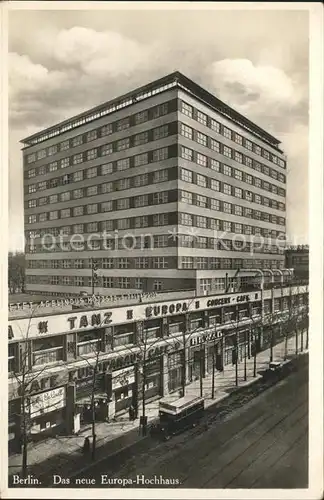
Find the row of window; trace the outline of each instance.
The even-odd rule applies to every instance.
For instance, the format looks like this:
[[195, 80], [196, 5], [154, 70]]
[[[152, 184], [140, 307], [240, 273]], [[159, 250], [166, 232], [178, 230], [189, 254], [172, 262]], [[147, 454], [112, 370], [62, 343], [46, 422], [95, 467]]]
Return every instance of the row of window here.
[[208, 127], [217, 133], [234, 142], [242, 146], [260, 156], [283, 168], [286, 167], [285, 161], [267, 150], [239, 134], [233, 130], [220, 123], [206, 114], [198, 110], [182, 100], [181, 105], [181, 112], [187, 116], [195, 120], [205, 126]]
[[[28, 275], [26, 278], [26, 283], [31, 284], [46, 284], [55, 285], [78, 286], [87, 286], [92, 287], [92, 278], [79, 276], [48, 276]], [[123, 277], [103, 277], [99, 283], [96, 282], [95, 285], [105, 288], [131, 288], [142, 289], [143, 285], [143, 279], [137, 278], [135, 282], [131, 278]], [[159, 291], [162, 289], [162, 281], [158, 280], [153, 280], [153, 291]]]
[[[256, 177], [224, 164], [219, 161], [196, 152], [193, 150], [183, 146], [181, 146], [180, 154], [182, 158], [196, 163], [201, 166], [205, 167], [227, 176], [232, 177], [240, 181], [278, 195], [284, 197], [286, 193], [285, 189], [279, 187], [275, 185]], [[208, 177], [200, 175], [200, 177], [205, 177], [205, 179], [211, 179]], [[188, 179], [188, 183], [193, 181]], [[192, 172], [188, 170], [191, 174], [192, 178]]]
[[37, 152], [27, 155], [27, 164], [31, 164], [38, 160], [48, 157], [60, 152], [79, 146], [83, 144], [121, 131], [150, 120], [156, 119], [169, 113], [170, 102], [166, 102], [162, 104], [127, 117], [105, 125], [99, 128], [93, 129], [88, 132], [69, 139], [65, 140], [60, 143], [41, 150]]
[[[206, 178], [197, 173], [194, 180], [196, 180], [195, 184], [200, 186], [204, 185], [210, 189], [220, 192], [226, 195], [238, 198], [261, 205], [277, 210], [285, 211], [286, 207], [284, 203], [279, 202], [276, 200], [265, 197], [253, 192], [221, 182], [217, 180], [211, 179], [205, 185]], [[218, 200], [203, 195], [199, 195], [188, 191], [183, 190], [181, 191], [180, 200], [183, 202], [203, 207], [204, 208], [211, 208], [216, 210], [220, 210], [219, 206], [221, 202]], [[187, 182], [187, 179], [192, 177], [188, 177], [188, 172], [192, 174], [193, 173], [185, 169], [181, 169], [181, 180]], [[223, 205], [227, 205], [225, 201]]]
[[[43, 165], [37, 168], [32, 168], [27, 171], [27, 177], [30, 178], [40, 175], [44, 175], [57, 170], [60, 168], [66, 168], [73, 165], [78, 165], [85, 162], [93, 160], [100, 157], [105, 157], [115, 152], [120, 152], [133, 147], [145, 144], [149, 142], [158, 140], [169, 136], [171, 131], [169, 124], [166, 124], [150, 131], [143, 132], [130, 137], [124, 138], [114, 142], [90, 149], [84, 152], [79, 153], [72, 156], [68, 156], [58, 161], [54, 161], [46, 165]], [[112, 172], [124, 170], [131, 167], [131, 158], [118, 160], [112, 163]], [[141, 155], [137, 155], [133, 157], [133, 166], [141, 165], [143, 160]], [[175, 127], [173, 133], [177, 133]], [[152, 161], [158, 161], [153, 159]]]
[[[81, 170], [56, 178], [27, 186], [27, 193], [30, 194], [48, 189], [52, 189], [64, 185], [68, 185], [72, 183], [79, 182], [84, 180], [106, 175], [110, 172], [111, 174], [111, 163], [102, 165], [99, 167], [93, 167], [85, 170]], [[152, 172], [151, 180], [148, 173], [99, 184], [101, 187], [97, 194], [105, 194], [114, 191], [118, 191], [132, 187], [138, 187], [154, 183], [168, 181], [168, 169]], [[161, 161], [168, 158], [168, 148], [162, 148], [161, 150], [157, 150], [157, 157], [158, 155], [160, 160], [156, 159], [153, 161]], [[75, 200], [84, 196], [84, 192], [83, 189], [75, 189], [72, 194]], [[49, 199], [49, 203], [54, 203], [58, 201], [57, 195], [52, 195]], [[43, 202], [43, 204], [47, 204], [47, 202]]]
[[[132, 198], [122, 198], [115, 200], [111, 200], [99, 203], [95, 203], [76, 207], [57, 210], [26, 216], [26, 223], [33, 223], [79, 216], [84, 215], [88, 215], [96, 213], [103, 213], [128, 209], [133, 208], [138, 208], [150, 205], [151, 206], [168, 203], [169, 201], [169, 191], [160, 192], [137, 196]], [[60, 201], [68, 201], [72, 198], [65, 196], [61, 196], [67, 194], [70, 196], [72, 192], [67, 192], [60, 195]], [[28, 203], [28, 207], [36, 206]]]
[[[180, 134], [187, 138], [196, 142], [201, 145], [209, 148], [222, 155], [232, 159], [241, 164], [243, 164], [260, 172], [284, 183], [286, 182], [286, 176], [274, 169], [272, 169], [265, 165], [247, 156], [236, 150], [231, 148], [216, 140], [182, 123], [180, 125]], [[197, 153], [197, 163], [206, 166], [207, 162], [204, 155]]]

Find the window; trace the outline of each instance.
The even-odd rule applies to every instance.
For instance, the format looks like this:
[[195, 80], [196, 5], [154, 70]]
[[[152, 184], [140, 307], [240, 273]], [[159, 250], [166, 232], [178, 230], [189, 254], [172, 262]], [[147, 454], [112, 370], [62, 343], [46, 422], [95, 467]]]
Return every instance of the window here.
[[106, 136], [112, 134], [113, 130], [112, 124], [108, 124], [102, 127], [101, 127], [100, 131], [101, 137]]
[[121, 131], [126, 129], [130, 127], [130, 122], [128, 117], [118, 121], [116, 125], [116, 129], [117, 131]]
[[70, 269], [71, 267], [71, 260], [66, 260], [65, 258], [62, 262], [62, 268], [65, 269]]
[[67, 218], [71, 216], [71, 209], [69, 208], [67, 208], [60, 211], [61, 218]]
[[145, 110], [144, 111], [136, 113], [134, 119], [135, 117], [135, 123], [136, 125], [139, 124], [146, 122], [148, 119], [148, 112], [149, 111]]
[[217, 152], [220, 152], [220, 143], [217, 141], [213, 139], [211, 139], [211, 141], [210, 145], [211, 149]]
[[163, 257], [154, 257], [152, 260], [153, 268], [160, 269], [164, 269], [168, 268], [168, 262], [167, 258]]
[[93, 196], [98, 194], [98, 187], [96, 184], [95, 186], [91, 186], [86, 189], [86, 196]]
[[244, 225], [244, 234], [249, 235], [253, 234], [252, 233], [252, 227], [248, 225]]
[[207, 228], [207, 217], [201, 216], [196, 216], [196, 226], [202, 228]]
[[231, 214], [232, 212], [232, 205], [231, 203], [223, 202], [223, 212]]
[[45, 175], [46, 173], [46, 166], [42, 166], [40, 167], [39, 167], [38, 171], [38, 175]]
[[228, 176], [232, 176], [232, 168], [229, 166], [224, 164], [223, 167], [223, 174]]
[[36, 176], [36, 169], [34, 168], [29, 170], [28, 171], [28, 178], [31, 178]]
[[106, 202], [101, 203], [101, 212], [108, 212], [113, 210], [113, 203], [111, 200]]
[[236, 197], [243, 198], [243, 190], [241, 188], [235, 187], [234, 190], [234, 196]]
[[93, 167], [86, 170], [86, 178], [88, 179], [93, 178], [97, 176], [97, 167]]
[[169, 128], [168, 124], [167, 124], [153, 130], [153, 140], [156, 140], [164, 138], [168, 136], [169, 132]]
[[226, 183], [223, 183], [223, 193], [227, 195], [232, 195], [232, 186]]
[[148, 153], [142, 153], [144, 154], [136, 155], [134, 158], [134, 165], [135, 167], [147, 164], [148, 162]]
[[117, 151], [121, 151], [129, 148], [130, 146], [130, 142], [129, 138], [124, 138], [117, 141], [117, 142], [116, 148], [117, 146]]
[[148, 217], [146, 216], [143, 216], [139, 217], [135, 217], [135, 227], [138, 228], [144, 227], [148, 227]]
[[180, 224], [188, 226], [192, 226], [193, 224], [193, 219], [191, 214], [181, 213], [180, 216]]
[[234, 232], [240, 234], [243, 232], [243, 225], [239, 223], [235, 223], [234, 226]]
[[127, 258], [121, 258], [117, 259], [117, 268], [122, 269], [128, 269], [130, 265], [129, 259]]
[[243, 176], [242, 171], [235, 169], [234, 172], [234, 178], [238, 179], [236, 180], [241, 180], [241, 181], [243, 180]]
[[205, 146], [207, 146], [207, 136], [204, 134], [200, 132], [197, 132], [197, 142], [202, 145]]
[[36, 207], [36, 200], [29, 200], [28, 203], [28, 208], [32, 208]]
[[250, 208], [245, 207], [244, 210], [244, 216], [250, 218], [252, 218], [252, 209]]
[[36, 155], [37, 154], [33, 153], [29, 155], [27, 155], [27, 163], [29, 164], [36, 161]]
[[98, 212], [98, 204], [96, 203], [94, 204], [87, 205], [87, 213], [89, 214], [93, 214]]
[[84, 232], [84, 228], [83, 224], [75, 224], [73, 227], [73, 233], [76, 234], [82, 234]]
[[101, 165], [100, 170], [101, 168], [101, 175], [105, 175], [113, 173], [113, 162]]
[[184, 269], [193, 269], [193, 257], [181, 257], [181, 267]]
[[112, 288], [114, 286], [113, 283], [113, 278], [105, 277], [103, 277], [103, 287], [106, 288]]
[[248, 201], [252, 202], [253, 200], [253, 195], [251, 191], [246, 191], [244, 192], [245, 196], [245, 199]]
[[83, 142], [83, 136], [81, 135], [78, 136], [73, 138], [72, 141], [72, 147], [75, 147], [81, 145]]
[[234, 205], [234, 214], [240, 216], [244, 215], [243, 214], [243, 207], [238, 205]]
[[197, 121], [202, 124], [205, 125], [207, 125], [207, 115], [199, 111], [197, 111]]
[[122, 171], [130, 168], [130, 158], [124, 158], [126, 159], [121, 159], [117, 161], [117, 171]]
[[71, 192], [69, 191], [68, 191], [61, 193], [60, 198], [60, 200], [61, 202], [68, 201], [71, 199]]
[[203, 249], [207, 249], [207, 237], [203, 237], [199, 236], [196, 241], [197, 248]]
[[120, 277], [122, 278], [118, 278], [118, 287], [121, 288], [129, 288], [130, 286], [130, 278]]
[[154, 247], [158, 248], [167, 247], [168, 245], [168, 236], [166, 235], [156, 235], [158, 236], [154, 236]]
[[49, 172], [52, 172], [57, 170], [58, 168], [58, 163], [56, 160], [55, 162], [51, 162], [49, 165]]
[[168, 147], [164, 147], [154, 151], [153, 152], [152, 160], [153, 162], [162, 161], [168, 158]]
[[255, 194], [254, 197], [254, 202], [260, 204], [261, 204], [261, 196], [257, 194]]
[[84, 286], [84, 278], [79, 276], [76, 276], [75, 279], [75, 285], [78, 286]]
[[70, 158], [68, 157], [63, 159], [62, 158], [60, 165], [61, 168], [65, 168], [69, 166], [70, 164]]
[[168, 112], [168, 104], [167, 102], [152, 108], [152, 119], [158, 118], [158, 117], [166, 115]]
[[41, 181], [43, 182], [39, 182], [38, 185], [38, 189], [39, 191], [44, 190], [47, 188], [47, 182], [45, 181]]
[[242, 145], [243, 145], [243, 138], [240, 134], [234, 133], [234, 140], [237, 144]]
[[240, 162], [238, 163], [243, 163], [243, 157], [242, 153], [241, 153], [237, 151], [234, 152], [234, 157], [235, 161]]
[[199, 174], [197, 174], [196, 182], [198, 186], [205, 187], [207, 187], [207, 179], [206, 177]]
[[220, 201], [212, 198], [211, 200], [210, 198], [210, 208], [214, 210], [220, 211]]
[[186, 125], [181, 123], [180, 130], [180, 134], [189, 139], [192, 139], [193, 137], [193, 129], [190, 127]]
[[78, 199], [83, 197], [83, 189], [80, 188], [80, 189], [73, 190], [73, 197], [74, 199]]
[[93, 131], [89, 131], [86, 135], [86, 141], [89, 142], [93, 140], [97, 139], [97, 131], [95, 130], [91, 130]]
[[261, 188], [261, 179], [260, 179], [257, 177], [255, 177], [254, 180], [254, 185], [257, 187]]
[[268, 160], [270, 160], [270, 153], [266, 150], [262, 149], [262, 156]]
[[211, 180], [210, 188], [216, 191], [220, 191], [220, 182], [218, 180], [212, 179]]
[[232, 158], [232, 149], [224, 145], [223, 148], [223, 155], [227, 157]]
[[80, 207], [74, 207], [73, 210], [73, 216], [79, 216], [83, 215], [84, 211], [84, 210], [83, 206], [78, 206]]
[[186, 170], [188, 169], [181, 168], [180, 173], [180, 179], [186, 182], [192, 182], [192, 171]]
[[162, 214], [157, 214], [153, 215], [153, 226], [157, 226], [168, 225], [168, 213], [164, 213]]
[[245, 139], [245, 148], [251, 151], [252, 151], [253, 145], [251, 141], [247, 139]]
[[232, 131], [228, 128], [224, 126], [223, 127], [223, 133], [224, 137], [229, 138], [227, 139], [232, 139]]
[[253, 177], [251, 175], [247, 174], [245, 174], [245, 182], [251, 185], [252, 185], [253, 181]]
[[102, 268], [105, 269], [110, 269], [114, 268], [114, 259], [112, 258], [103, 258], [102, 261]]
[[190, 149], [183, 146], [181, 146], [181, 156], [184, 160], [185, 159], [192, 161], [193, 157], [193, 151]]
[[287, 182], [286, 181], [286, 179], [285, 175], [284, 175], [280, 173], [278, 173], [278, 180], [283, 183]]
[[130, 187], [130, 178], [126, 178], [124, 179], [120, 179], [116, 182], [116, 186], [117, 190], [122, 190], [129, 189]]
[[271, 192], [275, 194], [278, 194], [278, 190], [277, 186], [273, 185], [271, 185]]
[[43, 213], [39, 214], [39, 222], [43, 222], [47, 220], [47, 213]]
[[245, 162], [245, 165], [251, 168], [253, 168], [253, 162], [251, 158], [246, 156], [244, 158]]
[[211, 218], [210, 221], [210, 228], [213, 230], [220, 230], [221, 227], [220, 220]]
[[220, 162], [218, 160], [210, 159], [210, 168], [215, 171], [218, 172], [220, 172]]
[[83, 180], [83, 171], [82, 170], [75, 172], [73, 175], [73, 181], [75, 182]]
[[113, 145], [111, 142], [110, 144], [106, 144], [101, 147], [101, 156], [105, 156], [113, 153]]
[[148, 258], [146, 257], [142, 257], [140, 258], [136, 258], [135, 261], [135, 268], [138, 269], [143, 269], [148, 268]]
[[232, 223], [228, 221], [223, 221], [223, 231], [228, 232], [232, 232]]
[[192, 204], [193, 200], [193, 196], [192, 193], [185, 191], [180, 191], [180, 201], [185, 203]]
[[186, 115], [192, 118], [193, 114], [193, 107], [186, 103], [182, 101], [181, 104], [181, 112]]
[[255, 144], [253, 144], [253, 149], [256, 154], [261, 155], [261, 147]]
[[207, 257], [197, 257], [196, 260], [196, 268], [199, 269], [207, 269], [208, 267], [208, 261]]
[[148, 195], [142, 195], [134, 198], [134, 207], [137, 208], [142, 207], [148, 205]]
[[113, 190], [113, 183], [111, 182], [107, 182], [109, 183], [103, 183], [101, 186], [101, 192], [102, 194], [106, 194], [112, 192]]
[[168, 181], [168, 170], [166, 169], [162, 170], [159, 170], [154, 172], [153, 175], [153, 183], [157, 183], [161, 182]]
[[210, 125], [211, 129], [218, 133], [220, 133], [220, 123], [213, 119], [211, 119], [211, 121]]
[[135, 135], [134, 138], [134, 146], [138, 146], [144, 144], [148, 142], [148, 132], [146, 131]]
[[67, 174], [62, 177], [62, 183], [63, 185], [70, 184], [72, 181], [72, 176], [71, 174]]
[[97, 148], [94, 148], [88, 151], [87, 152], [87, 161], [89, 161], [93, 159], [97, 158], [98, 154]]
[[28, 216], [28, 223], [36, 223], [37, 221], [37, 215], [35, 214]]
[[148, 174], [146, 173], [147, 174], [142, 174], [134, 177], [134, 186], [137, 187], [144, 186], [148, 184]]
[[197, 154], [197, 164], [198, 164], [205, 167], [207, 166], [207, 157], [205, 155], [198, 153]]
[[168, 191], [164, 192], [153, 193], [153, 204], [159, 204], [168, 203]]
[[196, 197], [196, 202], [197, 206], [205, 208], [207, 207], [207, 200], [206, 196], [198, 195]]
[[130, 227], [130, 219], [128, 218], [123, 218], [125, 219], [121, 219], [117, 220], [117, 229], [121, 229], [121, 230], [125, 229], [129, 229]]
[[266, 197], [263, 197], [263, 204], [264, 206], [268, 206], [269, 208], [270, 204], [270, 199]]
[[41, 150], [37, 152], [37, 160], [42, 159], [46, 157], [46, 150], [44, 149], [45, 150]]

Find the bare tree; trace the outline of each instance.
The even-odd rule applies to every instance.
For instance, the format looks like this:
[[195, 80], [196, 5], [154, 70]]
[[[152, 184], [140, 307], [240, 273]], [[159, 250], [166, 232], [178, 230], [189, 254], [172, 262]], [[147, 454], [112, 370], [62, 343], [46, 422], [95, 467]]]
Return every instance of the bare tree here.
[[18, 359], [18, 363], [15, 362], [12, 373], [17, 383], [17, 393], [20, 399], [20, 411], [15, 414], [19, 423], [20, 439], [20, 444], [22, 452], [22, 470], [21, 474], [24, 479], [27, 475], [28, 463], [28, 444], [30, 440], [31, 420], [31, 397], [34, 392], [34, 387], [36, 382], [46, 371], [46, 366], [36, 369], [33, 368], [32, 358], [29, 340], [29, 334], [31, 325], [31, 321], [37, 308], [35, 308], [32, 312], [30, 316], [26, 332], [23, 335], [23, 342], [19, 342]]

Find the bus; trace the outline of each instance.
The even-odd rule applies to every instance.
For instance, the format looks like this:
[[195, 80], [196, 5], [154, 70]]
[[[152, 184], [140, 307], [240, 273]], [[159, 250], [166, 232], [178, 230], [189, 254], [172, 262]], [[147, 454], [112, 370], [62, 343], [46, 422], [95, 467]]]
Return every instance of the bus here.
[[157, 428], [158, 434], [166, 440], [175, 435], [189, 428], [195, 427], [203, 416], [204, 414], [204, 398], [200, 397], [184, 396], [173, 401], [170, 397], [162, 398], [159, 403], [159, 422]]

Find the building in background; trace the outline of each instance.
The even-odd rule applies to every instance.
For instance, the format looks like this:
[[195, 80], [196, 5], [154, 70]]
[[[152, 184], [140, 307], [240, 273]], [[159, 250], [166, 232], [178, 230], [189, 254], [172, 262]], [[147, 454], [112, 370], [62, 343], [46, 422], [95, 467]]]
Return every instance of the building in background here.
[[[195, 290], [197, 294], [241, 290], [255, 280], [255, 269], [281, 270], [285, 268], [286, 194], [286, 160], [278, 140], [180, 73], [176, 72], [127, 94], [24, 139], [23, 144], [26, 256], [26, 291], [33, 293], [70, 296], [83, 291], [92, 294], [94, 283], [96, 295], [113, 294], [116, 289], [132, 292]], [[98, 278], [93, 282], [93, 264], [98, 268]]]
[[285, 267], [290, 268], [294, 270], [294, 275], [296, 279], [307, 280], [309, 279], [309, 245], [298, 245], [296, 246], [291, 246], [285, 249]]

